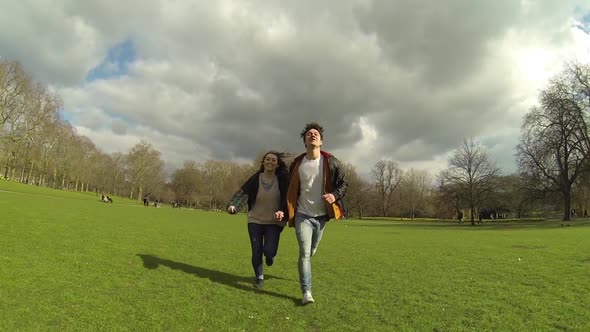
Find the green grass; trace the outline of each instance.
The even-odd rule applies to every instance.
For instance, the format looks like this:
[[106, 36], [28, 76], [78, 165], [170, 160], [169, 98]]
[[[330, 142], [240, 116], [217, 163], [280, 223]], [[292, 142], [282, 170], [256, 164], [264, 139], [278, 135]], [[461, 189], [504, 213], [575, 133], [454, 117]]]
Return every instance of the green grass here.
[[301, 306], [297, 270], [297, 245], [293, 229], [284, 229], [276, 264], [265, 269], [266, 285], [262, 292], [251, 287], [250, 251], [244, 215], [232, 216], [220, 213], [181, 209], [144, 207], [140, 204], [115, 200], [115, 204], [99, 203], [95, 195], [53, 190], [0, 181], [0, 331], [32, 330], [185, 331], [390, 331], [408, 330], [431, 331], [491, 331], [590, 330], [590, 222], [575, 222], [569, 227], [561, 227], [559, 221], [533, 225], [509, 224], [460, 225], [445, 223], [366, 221], [329, 222], [318, 252], [312, 261], [315, 305]]

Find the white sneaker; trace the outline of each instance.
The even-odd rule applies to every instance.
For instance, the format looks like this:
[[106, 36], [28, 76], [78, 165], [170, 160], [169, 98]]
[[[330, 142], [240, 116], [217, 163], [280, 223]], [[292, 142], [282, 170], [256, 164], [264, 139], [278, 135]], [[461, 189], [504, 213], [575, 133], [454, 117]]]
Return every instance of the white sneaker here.
[[305, 305], [310, 303], [314, 303], [314, 300], [312, 296], [311, 291], [305, 291], [303, 294], [302, 300], [302, 304]]

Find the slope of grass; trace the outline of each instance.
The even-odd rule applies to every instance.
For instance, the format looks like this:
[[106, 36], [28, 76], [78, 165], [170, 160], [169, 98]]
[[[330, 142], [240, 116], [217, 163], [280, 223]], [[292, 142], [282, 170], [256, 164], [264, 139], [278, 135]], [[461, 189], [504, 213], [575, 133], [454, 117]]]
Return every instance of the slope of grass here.
[[[85, 200], [91, 200], [98, 201], [101, 197], [101, 193], [76, 191], [70, 190], [59, 190], [46, 187], [41, 187], [0, 179], [0, 190], [10, 192], [17, 192], [22, 194], [26, 194], [38, 196], [46, 196], [58, 198], [63, 198]], [[113, 200], [115, 204], [138, 204], [138, 200], [132, 200], [125, 197], [117, 197], [113, 196]]]

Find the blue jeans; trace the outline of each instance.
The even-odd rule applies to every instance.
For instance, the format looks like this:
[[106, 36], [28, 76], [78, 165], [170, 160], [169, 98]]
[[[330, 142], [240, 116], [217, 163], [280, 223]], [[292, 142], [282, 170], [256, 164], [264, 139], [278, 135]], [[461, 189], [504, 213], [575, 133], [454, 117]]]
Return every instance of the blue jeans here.
[[301, 289], [303, 292], [307, 291], [311, 291], [312, 282], [311, 267], [311, 258], [315, 253], [321, 240], [327, 218], [326, 216], [312, 217], [298, 213], [295, 216], [295, 229], [297, 238], [299, 245], [299, 257], [298, 266]]
[[248, 230], [252, 251], [252, 264], [256, 277], [259, 278], [263, 276], [263, 264], [262, 255], [272, 260], [277, 255], [280, 237], [283, 227], [275, 224], [264, 224], [248, 223]]

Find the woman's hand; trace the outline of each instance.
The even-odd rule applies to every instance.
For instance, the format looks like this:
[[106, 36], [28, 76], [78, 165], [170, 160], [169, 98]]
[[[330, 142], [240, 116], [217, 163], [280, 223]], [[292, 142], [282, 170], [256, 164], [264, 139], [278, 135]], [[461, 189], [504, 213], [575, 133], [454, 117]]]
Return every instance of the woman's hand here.
[[274, 215], [275, 220], [278, 221], [282, 221], [282, 220], [284, 217], [284, 212], [282, 211], [276, 211]]

